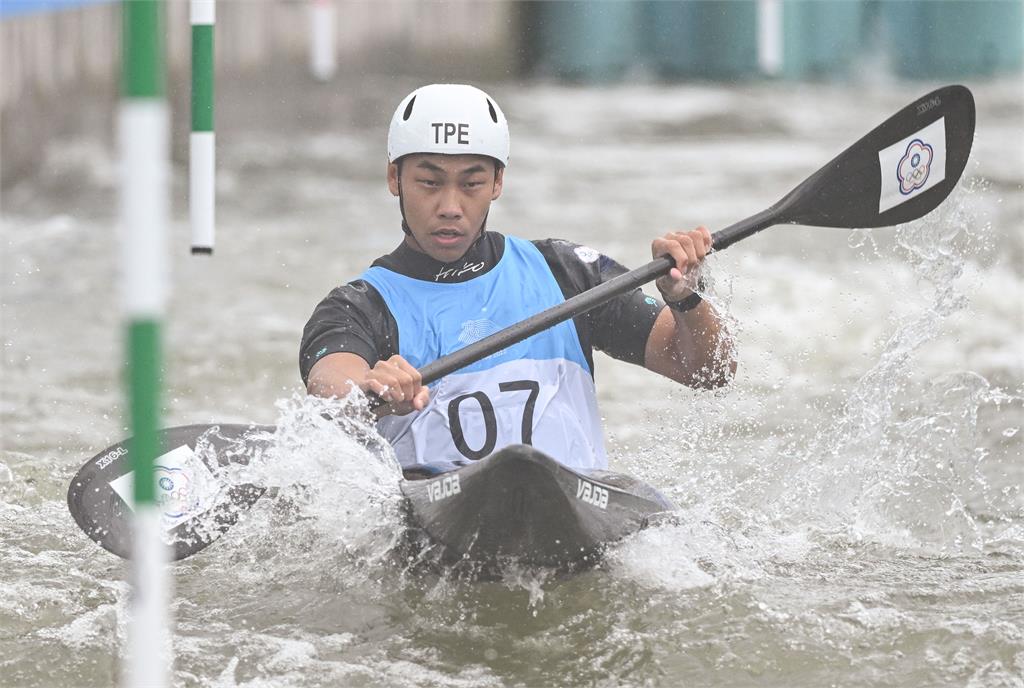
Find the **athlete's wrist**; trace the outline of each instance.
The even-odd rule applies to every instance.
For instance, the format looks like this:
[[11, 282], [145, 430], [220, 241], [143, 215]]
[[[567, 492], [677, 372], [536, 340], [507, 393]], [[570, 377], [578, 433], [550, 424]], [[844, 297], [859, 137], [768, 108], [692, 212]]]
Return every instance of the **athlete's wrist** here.
[[671, 300], [667, 298], [665, 300], [666, 305], [675, 312], [687, 312], [697, 307], [703, 300], [700, 292], [704, 292], [705, 286], [703, 278], [699, 278], [695, 290], [693, 290], [686, 296], [680, 299]]

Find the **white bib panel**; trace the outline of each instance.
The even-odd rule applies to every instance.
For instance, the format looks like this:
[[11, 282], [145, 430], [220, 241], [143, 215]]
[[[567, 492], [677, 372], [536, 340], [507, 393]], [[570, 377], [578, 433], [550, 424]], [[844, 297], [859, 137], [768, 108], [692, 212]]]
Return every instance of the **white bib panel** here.
[[487, 371], [446, 376], [431, 392], [431, 401], [424, 411], [403, 416], [386, 416], [378, 422], [378, 430], [393, 446], [403, 466], [452, 460], [481, 458], [509, 444], [528, 443], [571, 468], [588, 470], [608, 468], [596, 401], [594, 383], [588, 372], [574, 362], [563, 360], [520, 360], [503, 363]]

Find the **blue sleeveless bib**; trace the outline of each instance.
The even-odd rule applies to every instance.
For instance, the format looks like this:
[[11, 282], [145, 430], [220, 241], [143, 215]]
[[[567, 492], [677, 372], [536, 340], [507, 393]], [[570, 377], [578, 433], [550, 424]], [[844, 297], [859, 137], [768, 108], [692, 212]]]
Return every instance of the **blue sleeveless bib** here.
[[[572, 321], [566, 321], [431, 384], [431, 399], [424, 411], [382, 418], [378, 423], [380, 433], [391, 442], [403, 466], [463, 459], [479, 459], [510, 443], [529, 443], [568, 466], [583, 469], [605, 468], [607, 463], [593, 380]], [[506, 236], [503, 257], [488, 273], [461, 283], [435, 283], [408, 277], [380, 267], [370, 267], [361, 277], [380, 293], [397, 323], [400, 355], [418, 368], [565, 300], [542, 254], [531, 242]]]

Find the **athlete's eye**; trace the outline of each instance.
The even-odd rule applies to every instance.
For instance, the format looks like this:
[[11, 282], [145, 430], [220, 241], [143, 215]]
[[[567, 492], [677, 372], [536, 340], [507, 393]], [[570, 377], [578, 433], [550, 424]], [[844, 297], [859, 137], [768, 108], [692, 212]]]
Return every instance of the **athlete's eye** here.
[[440, 182], [432, 179], [418, 179], [417, 182], [429, 187], [435, 187], [440, 186]]

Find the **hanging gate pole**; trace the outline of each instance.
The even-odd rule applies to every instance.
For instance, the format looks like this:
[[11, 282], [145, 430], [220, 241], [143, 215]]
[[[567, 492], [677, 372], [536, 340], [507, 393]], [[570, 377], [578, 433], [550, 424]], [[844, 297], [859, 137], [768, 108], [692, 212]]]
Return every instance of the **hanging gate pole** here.
[[190, 218], [192, 230], [192, 254], [209, 254], [213, 252], [215, 233], [215, 145], [214, 122], [214, 46], [215, 0], [191, 0], [190, 11], [192, 30], [192, 83], [190, 153]]

